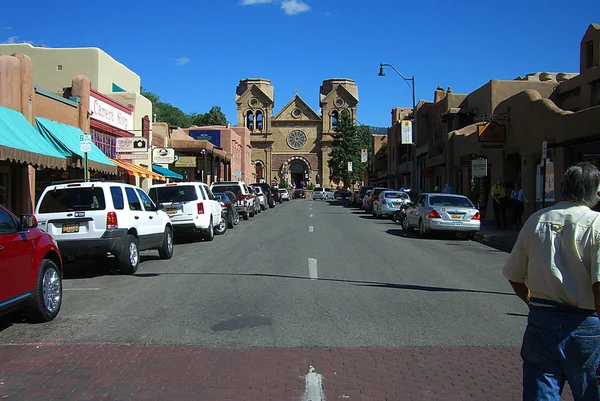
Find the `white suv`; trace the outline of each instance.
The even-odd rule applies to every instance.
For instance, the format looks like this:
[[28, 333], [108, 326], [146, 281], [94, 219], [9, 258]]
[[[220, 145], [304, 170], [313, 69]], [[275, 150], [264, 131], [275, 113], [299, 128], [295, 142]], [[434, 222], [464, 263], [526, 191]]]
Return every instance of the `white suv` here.
[[122, 182], [100, 181], [88, 182], [73, 180], [64, 182], [53, 183], [44, 190], [36, 206], [35, 213], [40, 228], [53, 236], [56, 241], [63, 256], [96, 256], [112, 254], [117, 258], [121, 271], [127, 274], [135, 274], [139, 265], [139, 250], [158, 249], [161, 259], [170, 259], [173, 254], [173, 245], [172, 224], [165, 212], [159, 209], [142, 189]]
[[221, 218], [222, 212], [220, 203], [216, 199], [207, 185], [201, 182], [180, 182], [154, 185], [149, 188], [149, 196], [155, 203], [163, 205], [163, 209], [170, 218], [176, 233], [185, 232], [201, 232], [203, 237], [207, 241], [213, 241], [215, 233], [220, 234], [224, 233], [227, 228], [226, 221]]
[[232, 191], [236, 196], [237, 201], [236, 204], [236, 208], [246, 221], [257, 213], [257, 200], [255, 195], [249, 192], [248, 187], [244, 182], [232, 181], [228, 182], [223, 182], [213, 183], [210, 189], [214, 192]]

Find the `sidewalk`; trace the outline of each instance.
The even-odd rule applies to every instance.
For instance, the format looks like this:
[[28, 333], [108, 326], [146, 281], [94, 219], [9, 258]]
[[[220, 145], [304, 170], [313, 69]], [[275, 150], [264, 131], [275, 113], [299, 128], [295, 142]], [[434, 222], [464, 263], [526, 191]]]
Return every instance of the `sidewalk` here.
[[480, 242], [504, 251], [510, 252], [515, 243], [520, 230], [515, 228], [499, 229], [496, 226], [494, 220], [486, 220], [481, 222], [481, 228], [475, 238], [476, 241]]

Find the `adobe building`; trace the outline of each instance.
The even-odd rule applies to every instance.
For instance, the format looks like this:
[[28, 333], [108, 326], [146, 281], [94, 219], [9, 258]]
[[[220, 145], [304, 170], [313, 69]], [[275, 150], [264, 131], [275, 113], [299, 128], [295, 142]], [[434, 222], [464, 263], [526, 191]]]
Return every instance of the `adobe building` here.
[[358, 88], [354, 81], [349, 79], [329, 79], [322, 82], [319, 94], [320, 113], [315, 112], [297, 93], [277, 114], [273, 115], [275, 105], [274, 88], [269, 79], [255, 78], [241, 80], [236, 90], [237, 118], [237, 127], [245, 127], [250, 131], [252, 154], [256, 181], [279, 182], [285, 181], [299, 186], [303, 183], [330, 186], [330, 171], [328, 163], [333, 133], [341, 113], [346, 112], [355, 120], [357, 111], [358, 97]]

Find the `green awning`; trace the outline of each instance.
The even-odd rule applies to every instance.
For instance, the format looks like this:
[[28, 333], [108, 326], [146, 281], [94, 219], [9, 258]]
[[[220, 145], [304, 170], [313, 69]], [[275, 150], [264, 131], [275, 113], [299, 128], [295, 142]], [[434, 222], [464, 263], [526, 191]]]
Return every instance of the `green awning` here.
[[[70, 157], [73, 159], [83, 159], [84, 153], [80, 151], [80, 136], [84, 134], [81, 129], [58, 122], [40, 117], [36, 117], [36, 125], [39, 131], [47, 140], [51, 141], [58, 150], [66, 157]], [[88, 165], [89, 169], [115, 175], [117, 174], [117, 167], [96, 145], [92, 143], [92, 150], [88, 154]]]
[[20, 163], [27, 163], [36, 166], [64, 169], [66, 168], [66, 158], [34, 128], [20, 112], [0, 106], [0, 160], [13, 160]]
[[166, 168], [160, 166], [154, 165], [152, 165], [152, 169], [154, 172], [164, 176], [164, 177], [178, 179], [183, 179], [183, 176]]

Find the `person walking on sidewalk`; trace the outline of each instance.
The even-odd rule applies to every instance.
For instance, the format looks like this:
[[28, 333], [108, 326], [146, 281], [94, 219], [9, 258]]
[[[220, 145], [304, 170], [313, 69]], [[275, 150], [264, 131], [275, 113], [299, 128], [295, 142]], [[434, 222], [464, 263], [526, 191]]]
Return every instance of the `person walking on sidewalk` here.
[[554, 206], [537, 211], [526, 221], [503, 269], [503, 274], [509, 281], [514, 291], [529, 307], [528, 321], [523, 340], [521, 351], [523, 362], [523, 400], [560, 400], [564, 384], [568, 381], [575, 400], [600, 400], [600, 395], [597, 371], [600, 360], [600, 246], [600, 214], [589, 209], [600, 201], [600, 171], [591, 163], [580, 163], [569, 168], [564, 175], [562, 194], [563, 201]]
[[493, 207], [496, 224], [498, 228], [506, 229], [507, 225], [506, 217], [507, 201], [507, 197], [506, 190], [501, 177], [497, 177], [496, 182], [492, 187], [491, 192], [491, 196], [493, 200]]
[[524, 211], [524, 203], [529, 203], [528, 199], [525, 197], [524, 192], [518, 183], [513, 187], [515, 188], [511, 191], [511, 195], [510, 199], [514, 216], [515, 222], [515, 228], [521, 228], [522, 224], [522, 218]]

